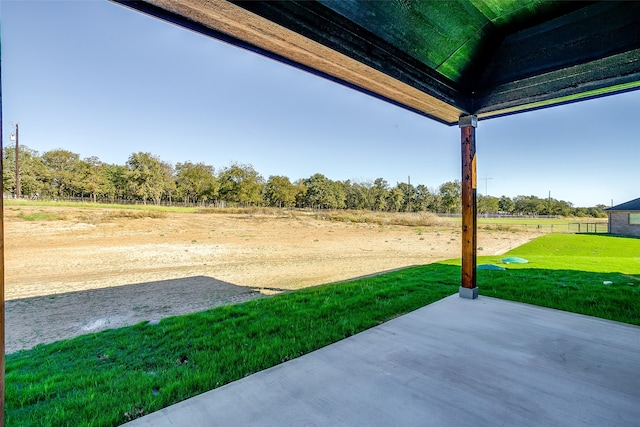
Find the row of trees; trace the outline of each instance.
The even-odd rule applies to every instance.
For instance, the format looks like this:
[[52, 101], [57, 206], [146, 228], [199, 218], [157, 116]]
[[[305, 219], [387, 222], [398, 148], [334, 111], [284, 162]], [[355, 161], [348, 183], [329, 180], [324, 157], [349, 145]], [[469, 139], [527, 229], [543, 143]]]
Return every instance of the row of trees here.
[[[81, 197], [97, 201], [124, 201], [159, 204], [180, 204], [289, 207], [323, 209], [362, 209], [397, 212], [428, 211], [439, 213], [459, 213], [461, 208], [461, 181], [446, 182], [435, 189], [420, 185], [415, 186], [407, 183], [398, 183], [393, 187], [381, 177], [368, 182], [334, 181], [319, 173], [292, 182], [287, 176], [271, 176], [265, 180], [251, 165], [235, 163], [216, 172], [213, 166], [202, 163], [183, 162], [172, 165], [147, 152], [132, 153], [124, 165], [102, 163], [96, 156], [81, 159], [79, 155], [63, 149], [52, 150], [42, 154], [23, 146], [19, 151], [19, 172], [21, 193], [24, 197], [65, 199]], [[498, 213], [536, 215], [603, 216], [605, 206], [590, 208], [574, 208], [571, 203], [552, 199], [541, 199], [534, 196], [503, 197], [478, 196], [478, 210], [480, 214]], [[15, 192], [15, 147], [5, 147], [3, 154], [3, 180], [5, 192]]]

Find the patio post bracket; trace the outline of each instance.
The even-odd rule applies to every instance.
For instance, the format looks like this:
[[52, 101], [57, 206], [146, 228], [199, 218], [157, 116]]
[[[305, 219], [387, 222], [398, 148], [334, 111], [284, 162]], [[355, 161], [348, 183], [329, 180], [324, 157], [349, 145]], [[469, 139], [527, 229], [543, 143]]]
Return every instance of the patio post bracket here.
[[476, 164], [476, 137], [477, 117], [473, 115], [459, 117], [459, 125], [461, 132], [462, 176], [461, 184], [462, 196], [462, 277], [458, 295], [463, 298], [474, 299], [478, 298], [478, 289], [476, 283], [477, 233], [477, 187]]

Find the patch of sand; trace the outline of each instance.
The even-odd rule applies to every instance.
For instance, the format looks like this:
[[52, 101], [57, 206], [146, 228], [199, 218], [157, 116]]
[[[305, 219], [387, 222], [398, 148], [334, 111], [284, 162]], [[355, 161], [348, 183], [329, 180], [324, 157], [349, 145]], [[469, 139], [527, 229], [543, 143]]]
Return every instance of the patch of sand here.
[[[110, 218], [104, 210], [22, 206], [5, 208], [5, 255], [6, 349], [8, 353], [65, 338], [145, 321], [155, 321], [168, 316], [204, 310], [218, 305], [244, 301], [280, 290], [292, 290], [460, 256], [461, 242], [459, 230], [442, 228], [389, 226], [322, 221], [307, 215], [243, 215], [169, 213], [163, 218]], [[480, 231], [478, 237], [479, 254], [496, 255], [531, 240], [537, 233]], [[17, 214], [37, 211], [59, 213], [63, 220], [45, 221], [24, 221]]]

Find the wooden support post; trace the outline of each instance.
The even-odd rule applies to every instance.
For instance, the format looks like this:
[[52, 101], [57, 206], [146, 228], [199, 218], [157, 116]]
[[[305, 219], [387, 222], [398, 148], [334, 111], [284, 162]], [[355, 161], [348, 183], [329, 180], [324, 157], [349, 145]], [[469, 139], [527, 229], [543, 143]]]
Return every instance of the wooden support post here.
[[[4, 197], [0, 197], [0, 427], [4, 427], [5, 423], [5, 357], [5, 289], [4, 246]], [[2, 86], [0, 77], [0, 153], [3, 152], [2, 125]], [[4, 189], [2, 180], [0, 180], [0, 194], [4, 194]], [[3, 169], [2, 162], [0, 162], [0, 176], [3, 176]], [[1, 46], [0, 48], [0, 59], [1, 57]], [[1, 64], [0, 66], [0, 76], [1, 74]]]
[[473, 299], [477, 298], [478, 294], [476, 279], [477, 235], [477, 188], [476, 165], [476, 139], [475, 132], [477, 125], [477, 116], [462, 116], [459, 120], [459, 125], [461, 132], [462, 177], [462, 278], [459, 293], [461, 297]]

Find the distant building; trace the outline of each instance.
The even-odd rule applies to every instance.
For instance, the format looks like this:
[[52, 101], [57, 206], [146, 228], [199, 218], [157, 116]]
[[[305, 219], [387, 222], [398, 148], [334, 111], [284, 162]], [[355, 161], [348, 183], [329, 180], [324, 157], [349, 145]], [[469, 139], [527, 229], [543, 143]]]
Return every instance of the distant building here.
[[608, 233], [615, 234], [640, 237], [640, 198], [638, 198], [607, 209], [608, 217]]

